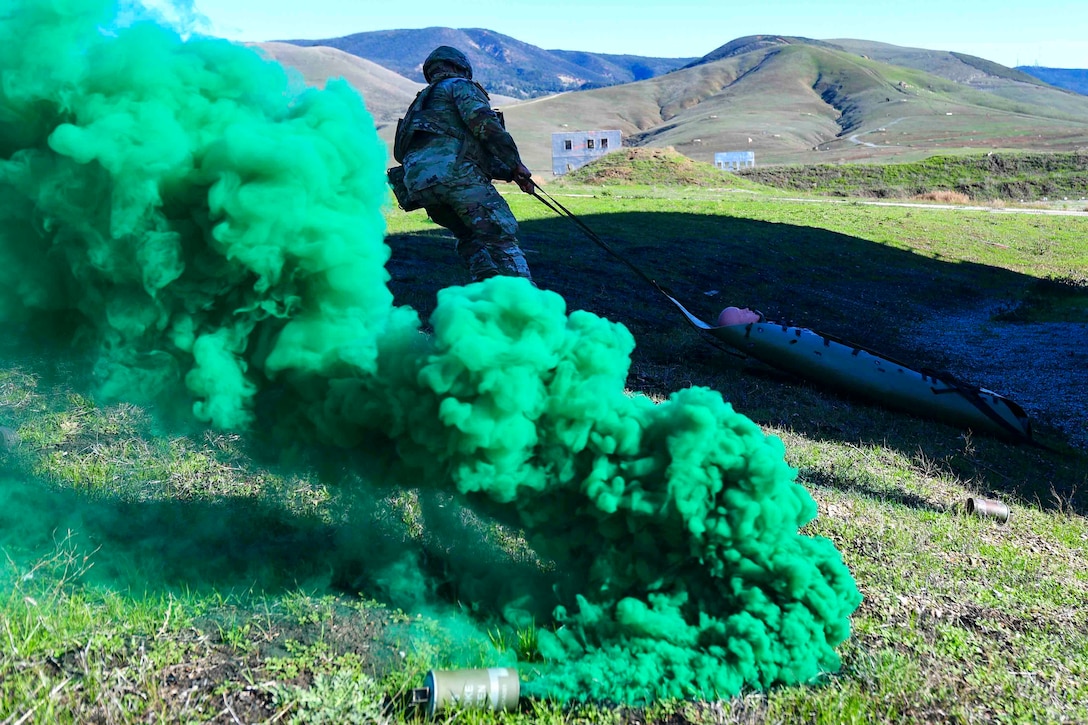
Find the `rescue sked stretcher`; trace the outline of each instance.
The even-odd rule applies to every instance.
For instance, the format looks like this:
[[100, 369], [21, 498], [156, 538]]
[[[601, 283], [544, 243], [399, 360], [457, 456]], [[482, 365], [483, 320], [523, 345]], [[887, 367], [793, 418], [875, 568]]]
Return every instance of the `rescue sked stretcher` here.
[[[1032, 439], [1031, 422], [1024, 410], [1016, 403], [992, 391], [964, 383], [948, 373], [914, 369], [864, 347], [804, 328], [793, 327], [764, 320], [762, 315], [747, 309], [727, 308], [719, 318], [719, 325], [710, 325], [689, 312], [668, 290], [608, 244], [574, 214], [535, 183], [530, 181], [530, 193], [558, 214], [567, 216], [596, 244], [625, 264], [672, 302], [696, 328], [703, 330], [740, 352], [774, 367], [837, 389], [869, 398], [878, 403], [981, 432], [989, 433], [1012, 442], [1039, 445]], [[724, 324], [729, 320], [742, 320], [734, 324]]]
[[[671, 299], [695, 327], [703, 330], [738, 351], [776, 368], [845, 392], [862, 396], [884, 405], [1017, 442], [1032, 442], [1031, 422], [1027, 414], [1018, 404], [995, 392], [967, 384], [947, 373], [928, 370], [915, 370], [902, 363], [861, 346], [812, 330], [767, 321], [760, 315], [747, 310], [740, 311], [759, 319], [735, 324], [711, 325], [694, 316], [670, 295]], [[728, 308], [721, 316], [726, 319], [745, 319], [745, 315], [727, 315]]]

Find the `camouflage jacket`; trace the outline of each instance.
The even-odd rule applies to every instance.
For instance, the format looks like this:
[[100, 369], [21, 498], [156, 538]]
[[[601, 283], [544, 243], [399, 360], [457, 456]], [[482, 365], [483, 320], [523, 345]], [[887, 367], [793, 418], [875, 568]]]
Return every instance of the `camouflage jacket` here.
[[404, 154], [405, 184], [412, 193], [442, 183], [477, 183], [480, 177], [490, 180], [489, 169], [492, 155], [502, 165], [513, 168], [522, 162], [514, 140], [501, 124], [483, 88], [473, 81], [458, 77], [440, 79], [421, 93], [422, 109], [411, 109], [405, 120], [410, 126], [411, 139]]

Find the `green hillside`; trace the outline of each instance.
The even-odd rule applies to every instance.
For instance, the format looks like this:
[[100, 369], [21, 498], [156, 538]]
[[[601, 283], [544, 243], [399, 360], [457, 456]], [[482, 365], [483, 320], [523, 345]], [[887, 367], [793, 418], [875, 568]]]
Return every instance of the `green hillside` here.
[[756, 189], [761, 186], [734, 174], [727, 173], [709, 164], [692, 160], [671, 149], [647, 148], [632, 147], [612, 152], [565, 175], [563, 181], [570, 184], [694, 187]]
[[716, 151], [754, 150], [757, 164], [913, 161], [935, 154], [960, 154], [999, 150], [1073, 151], [1088, 145], [1088, 99], [1042, 85], [994, 76], [989, 86], [959, 82], [915, 68], [893, 65], [822, 45], [795, 43], [765, 46], [644, 81], [539, 99], [505, 108], [508, 124], [532, 169], [550, 169], [550, 136], [561, 130], [621, 129], [628, 145], [670, 147], [694, 159], [711, 162]]
[[962, 157], [934, 156], [921, 161], [898, 164], [838, 164], [788, 165], [739, 170], [736, 175], [741, 178], [780, 188], [842, 196], [865, 196], [887, 198], [901, 198], [939, 191], [959, 192], [976, 201], [1013, 199], [1031, 201], [1062, 198], [1083, 200], [1088, 192], [1088, 153], [1002, 153]]
[[958, 82], [983, 87], [994, 87], [1005, 81], [1045, 86], [1040, 80], [1020, 70], [1006, 67], [991, 61], [958, 52], [905, 47], [867, 40], [845, 39], [834, 39], [826, 42], [840, 49], [889, 64], [917, 69]]

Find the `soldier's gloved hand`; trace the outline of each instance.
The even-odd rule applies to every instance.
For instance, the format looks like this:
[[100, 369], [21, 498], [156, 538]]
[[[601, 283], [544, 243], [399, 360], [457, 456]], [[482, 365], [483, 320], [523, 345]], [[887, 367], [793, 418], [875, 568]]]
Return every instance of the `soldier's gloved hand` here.
[[513, 178], [514, 182], [518, 185], [521, 190], [526, 193], [531, 193], [535, 185], [531, 178], [531, 172], [522, 162], [514, 169]]

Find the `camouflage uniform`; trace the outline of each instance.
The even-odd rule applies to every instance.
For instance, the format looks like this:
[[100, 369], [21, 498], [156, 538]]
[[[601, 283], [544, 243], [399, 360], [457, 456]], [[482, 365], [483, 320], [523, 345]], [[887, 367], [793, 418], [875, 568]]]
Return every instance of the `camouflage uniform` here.
[[[530, 271], [516, 237], [518, 226], [509, 206], [491, 183], [492, 158], [501, 166], [513, 169], [522, 164], [515, 142], [499, 121], [483, 88], [471, 80], [471, 69], [463, 55], [451, 48], [444, 48], [464, 60], [465, 74], [441, 73], [428, 75], [431, 85], [413, 124], [415, 130], [403, 158], [404, 182], [409, 192], [422, 204], [433, 221], [451, 231], [457, 240], [457, 250], [475, 281], [498, 275], [520, 276], [531, 279]], [[425, 74], [432, 59], [441, 48], [424, 65]]]

